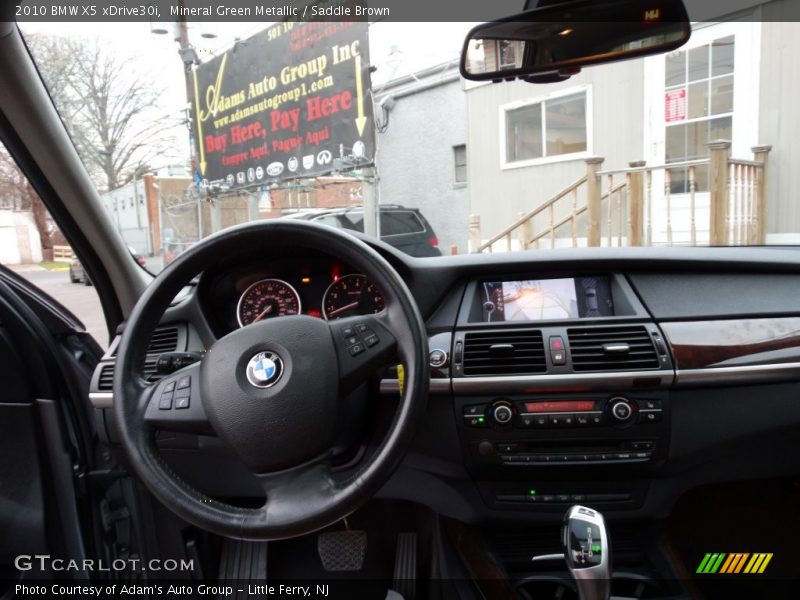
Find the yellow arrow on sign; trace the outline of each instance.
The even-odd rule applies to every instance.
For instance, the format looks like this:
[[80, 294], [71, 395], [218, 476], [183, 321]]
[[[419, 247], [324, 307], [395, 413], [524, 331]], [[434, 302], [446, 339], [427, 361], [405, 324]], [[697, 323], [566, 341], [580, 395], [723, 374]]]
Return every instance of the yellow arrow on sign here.
[[361, 64], [361, 59], [360, 55], [356, 55], [355, 58], [356, 91], [358, 107], [358, 117], [354, 120], [358, 131], [359, 137], [363, 136], [363, 134], [367, 119], [364, 114], [364, 105], [363, 88]]
[[199, 165], [201, 174], [205, 175], [206, 165], [204, 151], [204, 146], [202, 132], [202, 122], [198, 91], [197, 70], [195, 67], [193, 70], [194, 96], [196, 111], [197, 133], [197, 139], [200, 155], [200, 160]]

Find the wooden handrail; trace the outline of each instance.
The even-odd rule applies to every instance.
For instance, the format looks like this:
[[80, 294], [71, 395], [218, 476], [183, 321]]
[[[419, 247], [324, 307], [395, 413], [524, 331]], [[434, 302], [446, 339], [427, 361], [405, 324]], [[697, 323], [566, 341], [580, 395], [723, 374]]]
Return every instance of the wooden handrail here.
[[647, 165], [618, 169], [609, 169], [597, 172], [597, 176], [603, 176], [613, 174], [623, 174], [662, 170], [668, 170], [709, 164], [711, 158], [702, 158], [693, 160], [662, 164], [658, 165]]
[[586, 182], [586, 177], [585, 175], [566, 188], [559, 192], [549, 200], [523, 215], [516, 221], [488, 241], [482, 244], [477, 248], [477, 252], [481, 252], [486, 249], [491, 247], [493, 244], [509, 235], [516, 229], [521, 226], [527, 221], [536, 216]]
[[[693, 246], [701, 241], [707, 230], [698, 231], [698, 211], [708, 203], [709, 243], [715, 245], [764, 243], [766, 219], [766, 182], [770, 146], [753, 146], [753, 159], [734, 158], [730, 154], [730, 141], [717, 140], [709, 144], [710, 157], [649, 166], [643, 161], [630, 162], [627, 168], [599, 170], [603, 160], [600, 156], [586, 159], [586, 174], [530, 211], [520, 214], [514, 222], [486, 242], [481, 243], [479, 218], [472, 215], [470, 223], [470, 247], [479, 252], [496, 249], [504, 245], [508, 251], [517, 243], [523, 249], [538, 248], [542, 240], [549, 236], [551, 246], [555, 246], [557, 230], [571, 225], [572, 245], [577, 245], [578, 236], [591, 246], [601, 246], [601, 224], [605, 224], [609, 244], [614, 228], [618, 229], [616, 245], [653, 245], [653, 225], [655, 211], [666, 213], [665, 230], [659, 230], [660, 235], [665, 235], [667, 244], [683, 243], [686, 238]], [[675, 220], [673, 194], [685, 194], [689, 212], [688, 219]], [[709, 168], [708, 199], [697, 200], [700, 189], [706, 194], [705, 169], [702, 180], [698, 171], [701, 166]], [[577, 217], [582, 215], [588, 221], [578, 226]], [[627, 241], [623, 242], [626, 230], [624, 218], [627, 212]], [[676, 181], [680, 189], [673, 193], [672, 187]], [[612, 213], [617, 220], [612, 228]], [[609, 201], [606, 211], [602, 201]], [[674, 232], [673, 223], [680, 223]], [[578, 207], [579, 197], [584, 204]], [[608, 188], [603, 190], [606, 178]], [[610, 205], [616, 199], [615, 209]]]
[[[578, 208], [572, 213], [563, 218], [559, 221], [554, 223], [549, 227], [545, 228], [535, 235], [531, 237], [530, 242], [534, 242], [541, 239], [546, 235], [551, 234], [556, 230], [570, 222], [570, 221], [586, 211], [587, 207], [585, 205]], [[607, 190], [601, 194], [601, 200], [603, 200], [618, 192], [627, 186], [627, 182], [623, 181], [614, 186], [611, 190]]]
[[729, 158], [729, 165], [736, 165], [754, 167], [759, 168], [763, 167], [763, 163], [758, 161], [753, 160], [741, 159]]

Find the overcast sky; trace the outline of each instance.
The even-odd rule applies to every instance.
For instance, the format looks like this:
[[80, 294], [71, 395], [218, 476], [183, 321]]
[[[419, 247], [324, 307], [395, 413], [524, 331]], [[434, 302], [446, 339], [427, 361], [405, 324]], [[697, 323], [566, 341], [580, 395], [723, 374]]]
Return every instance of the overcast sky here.
[[[468, 23], [406, 23], [386, 22], [371, 24], [370, 29], [370, 46], [371, 62], [378, 70], [371, 76], [375, 87], [391, 79], [458, 58], [465, 35], [472, 25]], [[156, 84], [167, 90], [166, 105], [176, 112], [186, 104], [182, 72], [182, 64], [177, 53], [177, 44], [170, 35], [156, 35], [150, 32], [150, 23], [21, 23], [23, 33], [42, 33], [54, 35], [96, 37], [122, 55], [135, 56], [140, 67], [151, 73]], [[268, 23], [228, 23], [190, 24], [190, 41], [199, 51], [202, 59], [206, 59], [230, 46], [237, 38], [246, 38], [267, 27]], [[201, 35], [204, 31], [212, 31], [218, 36], [213, 39], [205, 39]]]

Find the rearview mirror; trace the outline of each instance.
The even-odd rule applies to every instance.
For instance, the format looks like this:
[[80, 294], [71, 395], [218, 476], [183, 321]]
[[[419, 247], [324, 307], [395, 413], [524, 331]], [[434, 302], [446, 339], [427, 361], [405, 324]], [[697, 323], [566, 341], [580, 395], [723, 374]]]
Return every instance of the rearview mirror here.
[[461, 73], [464, 78], [478, 81], [522, 78], [536, 83], [563, 80], [579, 72], [582, 67], [671, 51], [683, 45], [690, 38], [691, 28], [682, 0], [577, 0], [567, 2], [553, 3], [497, 21], [476, 26], [467, 36], [461, 58]]

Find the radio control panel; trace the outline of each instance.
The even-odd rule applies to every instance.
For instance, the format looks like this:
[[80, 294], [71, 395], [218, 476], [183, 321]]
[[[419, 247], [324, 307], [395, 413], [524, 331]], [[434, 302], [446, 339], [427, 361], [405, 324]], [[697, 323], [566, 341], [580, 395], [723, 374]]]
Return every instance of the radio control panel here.
[[618, 395], [609, 398], [595, 399], [571, 399], [515, 401], [503, 398], [484, 403], [465, 404], [462, 408], [462, 415], [465, 426], [471, 428], [490, 428], [500, 426], [509, 426], [520, 429], [582, 428], [610, 426], [616, 427], [658, 423], [663, 419], [663, 408], [661, 399], [649, 398], [630, 398], [626, 396]]
[[587, 466], [650, 465], [665, 457], [668, 439], [669, 409], [667, 392], [654, 391], [647, 394], [560, 394], [551, 396], [461, 397], [456, 400], [457, 415], [469, 465], [476, 467], [542, 468]]

